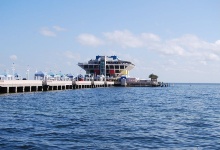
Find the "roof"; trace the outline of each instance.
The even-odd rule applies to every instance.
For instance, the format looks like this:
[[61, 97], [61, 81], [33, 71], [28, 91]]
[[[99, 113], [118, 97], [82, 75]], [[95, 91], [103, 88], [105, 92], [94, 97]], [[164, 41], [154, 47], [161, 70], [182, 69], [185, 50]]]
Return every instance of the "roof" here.
[[42, 72], [43, 71], [39, 71], [35, 73], [35, 76], [39, 76], [42, 77], [46, 76], [46, 73]]
[[74, 76], [74, 75], [70, 73], [65, 75], [68, 77], [71, 78], [75, 77]]
[[52, 72], [49, 72], [48, 75], [54, 77], [56, 75]]

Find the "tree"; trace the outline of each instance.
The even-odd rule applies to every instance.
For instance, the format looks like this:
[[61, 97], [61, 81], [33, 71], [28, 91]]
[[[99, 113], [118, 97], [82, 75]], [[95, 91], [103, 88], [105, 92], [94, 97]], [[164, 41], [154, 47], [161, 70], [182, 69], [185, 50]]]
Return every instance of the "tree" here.
[[151, 78], [151, 80], [157, 80], [158, 76], [152, 73], [152, 74], [149, 75], [149, 78]]

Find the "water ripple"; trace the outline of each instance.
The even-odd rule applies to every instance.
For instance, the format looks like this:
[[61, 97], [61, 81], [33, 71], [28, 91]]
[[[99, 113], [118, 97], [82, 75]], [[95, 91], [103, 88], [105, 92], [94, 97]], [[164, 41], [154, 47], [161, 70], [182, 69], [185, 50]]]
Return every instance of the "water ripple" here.
[[0, 148], [3, 149], [220, 149], [220, 93], [220, 85], [216, 84], [178, 84], [176, 86], [164, 88], [148, 88], [144, 87], [126, 88], [119, 87], [115, 88], [102, 88], [74, 90], [44, 92], [30, 93], [8, 94], [0, 95]]

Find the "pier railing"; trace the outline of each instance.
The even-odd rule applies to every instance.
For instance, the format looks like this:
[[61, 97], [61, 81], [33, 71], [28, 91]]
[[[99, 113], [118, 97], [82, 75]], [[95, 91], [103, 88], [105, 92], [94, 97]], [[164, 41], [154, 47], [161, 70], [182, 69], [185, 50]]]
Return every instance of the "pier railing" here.
[[89, 88], [104, 87], [108, 87], [114, 85], [114, 82], [104, 81], [63, 81], [41, 80], [0, 80], [0, 93], [8, 93], [27, 92], [45, 91], [58, 90], [74, 89], [85, 88]]

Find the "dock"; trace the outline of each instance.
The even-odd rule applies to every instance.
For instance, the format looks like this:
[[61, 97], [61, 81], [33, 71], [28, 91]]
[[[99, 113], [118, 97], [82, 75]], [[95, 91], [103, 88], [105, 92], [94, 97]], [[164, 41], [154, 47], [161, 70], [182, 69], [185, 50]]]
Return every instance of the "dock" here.
[[115, 82], [115, 84], [119, 85], [117, 86], [132, 87], [167, 87], [170, 85], [167, 83], [159, 82], [156, 80], [144, 80], [128, 79], [121, 79], [121, 81], [119, 82]]
[[92, 88], [105, 87], [109, 87], [114, 85], [114, 82], [108, 81], [60, 81], [44, 80], [46, 81], [38, 80], [0, 80], [0, 93], [13, 93], [32, 92], [44, 91], [63, 90], [73, 89]]
[[120, 81], [77, 81], [73, 80], [73, 81], [49, 80], [0, 80], [0, 94], [9, 93], [18, 93], [29, 92], [48, 91], [61, 90], [78, 89], [89, 88], [108, 87], [114, 86], [129, 87], [156, 87], [160, 86], [163, 87], [167, 87], [170, 85], [169, 84], [161, 82], [152, 81], [148, 80], [128, 81], [127, 82], [124, 78]]

